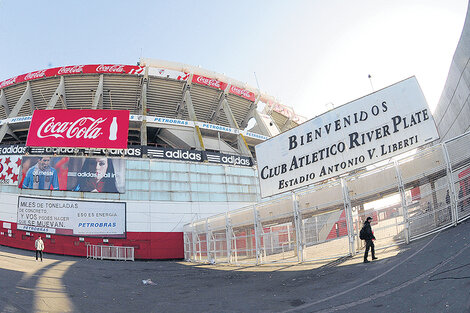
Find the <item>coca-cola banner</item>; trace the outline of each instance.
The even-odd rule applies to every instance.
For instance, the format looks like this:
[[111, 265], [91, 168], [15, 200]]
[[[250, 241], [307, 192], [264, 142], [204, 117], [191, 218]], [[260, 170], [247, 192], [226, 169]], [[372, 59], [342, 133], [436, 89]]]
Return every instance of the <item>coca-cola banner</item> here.
[[255, 95], [254, 93], [249, 91], [232, 85], [230, 88], [230, 93], [237, 95], [246, 99], [254, 102], [255, 100]]
[[216, 79], [206, 77], [198, 75], [193, 75], [193, 77], [192, 82], [195, 83], [223, 90], [227, 87], [227, 83], [225, 83]]
[[27, 139], [27, 146], [52, 147], [74, 147], [92, 148], [127, 149], [129, 121], [129, 111], [125, 110], [93, 110], [38, 110], [34, 111]]
[[60, 157], [40, 156], [23, 156], [19, 188], [24, 189], [49, 190], [56, 190], [86, 192], [115, 193], [125, 193], [125, 182], [126, 160], [121, 158], [95, 157], [70, 157], [64, 156]]
[[104, 73], [117, 74], [125, 74], [138, 75], [143, 74], [145, 67], [140, 66], [113, 64], [95, 64], [93, 65], [75, 65], [59, 67], [35, 71], [10, 78], [0, 82], [0, 89], [14, 84], [36, 79], [61, 75], [88, 74]]
[[126, 202], [120, 202], [89, 201], [77, 200], [69, 200], [32, 197], [18, 196], [17, 225], [17, 229], [27, 231], [65, 235], [125, 238], [126, 232]]

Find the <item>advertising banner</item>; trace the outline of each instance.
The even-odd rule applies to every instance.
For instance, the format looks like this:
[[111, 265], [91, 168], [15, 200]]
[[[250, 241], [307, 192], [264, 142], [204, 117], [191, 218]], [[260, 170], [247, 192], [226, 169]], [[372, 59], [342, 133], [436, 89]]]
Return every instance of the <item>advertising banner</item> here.
[[209, 152], [205, 152], [206, 156], [206, 159], [211, 163], [216, 163], [229, 165], [248, 166], [248, 167], [253, 166], [253, 163], [251, 158], [246, 156], [241, 156], [233, 155], [218, 153]]
[[204, 85], [209, 87], [216, 88], [221, 90], [225, 90], [227, 86], [227, 83], [225, 83], [216, 79], [206, 77], [198, 75], [193, 75], [193, 77], [192, 82], [197, 84]]
[[200, 162], [204, 161], [204, 156], [202, 151], [194, 150], [173, 149], [161, 148], [146, 147], [147, 151], [148, 158], [153, 158], [171, 160], [187, 161]]
[[87, 74], [103, 73], [118, 74], [123, 74], [140, 75], [144, 73], [145, 67], [141, 66], [114, 64], [95, 64], [93, 65], [75, 65], [59, 67], [35, 71], [10, 78], [0, 82], [0, 89], [14, 84], [36, 79], [64, 75]]
[[187, 161], [196, 162], [202, 162], [206, 161], [210, 163], [224, 164], [228, 165], [245, 166], [249, 167], [253, 166], [253, 161], [250, 157], [244, 156], [202, 151], [194, 150], [173, 149], [161, 148], [146, 147], [146, 152], [149, 158], [161, 159], [170, 160]]
[[110, 193], [125, 193], [125, 176], [126, 166], [125, 159], [118, 158], [98, 157], [68, 157], [64, 156], [60, 157], [40, 156], [23, 156], [19, 188], [26, 189], [55, 190]]
[[255, 146], [256, 152], [262, 198], [295, 189], [355, 170], [406, 152], [433, 141], [439, 138], [434, 121], [415, 76], [407, 79], [318, 116], [288, 131]]
[[126, 238], [126, 202], [107, 202], [72, 200], [41, 198], [18, 196], [17, 224], [17, 229], [29, 231], [66, 235]]
[[230, 88], [230, 93], [237, 95], [246, 99], [254, 102], [255, 100], [255, 95], [253, 92], [237, 87], [232, 85]]
[[116, 157], [124, 156], [131, 157], [142, 158], [142, 146], [130, 146], [126, 149], [111, 149], [89, 148], [58, 147], [28, 147], [27, 150], [30, 154], [37, 155], [94, 155]]
[[27, 139], [27, 146], [46, 147], [73, 147], [96, 148], [123, 149], [127, 148], [129, 121], [129, 111], [125, 110], [35, 110], [31, 122]]
[[22, 161], [21, 156], [17, 155], [0, 155], [0, 184], [13, 185], [17, 185], [19, 180], [20, 167]]

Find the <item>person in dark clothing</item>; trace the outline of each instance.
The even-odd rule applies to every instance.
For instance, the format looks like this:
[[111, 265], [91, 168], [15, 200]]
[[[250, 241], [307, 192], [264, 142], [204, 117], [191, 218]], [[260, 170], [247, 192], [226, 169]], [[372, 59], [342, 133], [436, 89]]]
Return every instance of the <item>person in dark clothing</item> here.
[[372, 217], [367, 217], [366, 221], [364, 222], [364, 226], [363, 226], [365, 234], [364, 237], [366, 244], [364, 255], [364, 263], [369, 263], [368, 258], [369, 249], [371, 250], [372, 258], [372, 260], [378, 259], [375, 255], [375, 247], [373, 241], [374, 240], [376, 239], [372, 231], [372, 229], [370, 225], [370, 221], [372, 221]]

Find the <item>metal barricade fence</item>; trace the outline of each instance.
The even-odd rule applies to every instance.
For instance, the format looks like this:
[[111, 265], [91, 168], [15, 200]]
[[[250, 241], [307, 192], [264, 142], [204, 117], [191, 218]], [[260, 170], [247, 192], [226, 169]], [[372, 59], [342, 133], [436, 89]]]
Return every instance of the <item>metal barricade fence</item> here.
[[280, 262], [301, 262], [333, 259], [362, 253], [364, 246], [358, 235], [366, 216], [372, 216], [374, 234], [377, 239], [376, 249], [381, 249], [415, 240], [455, 225], [470, 217], [470, 133], [466, 133], [439, 144], [381, 165], [375, 165], [369, 170], [363, 170], [345, 177], [308, 187], [301, 190], [277, 196], [270, 200], [184, 225], [185, 257], [188, 261], [209, 263], [252, 264], [262, 264]]
[[87, 258], [98, 259], [124, 260], [125, 261], [134, 261], [134, 247], [115, 246], [97, 245], [87, 245]]

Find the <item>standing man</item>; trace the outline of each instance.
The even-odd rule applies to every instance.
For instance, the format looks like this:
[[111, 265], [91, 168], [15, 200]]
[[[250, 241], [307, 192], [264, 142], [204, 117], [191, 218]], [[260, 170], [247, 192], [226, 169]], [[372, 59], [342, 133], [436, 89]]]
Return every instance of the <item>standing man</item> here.
[[53, 190], [59, 190], [58, 174], [56, 170], [50, 166], [51, 157], [41, 157], [37, 164], [30, 168], [27, 172], [24, 179], [23, 183], [22, 188], [32, 189]]
[[369, 263], [368, 258], [367, 260], [368, 256], [369, 249], [371, 250], [372, 256], [372, 260], [378, 259], [375, 255], [375, 247], [373, 241], [374, 240], [376, 239], [373, 233], [371, 228], [370, 221], [372, 221], [372, 217], [367, 217], [366, 221], [364, 223], [363, 230], [360, 231], [364, 233], [363, 238], [365, 240], [366, 244], [364, 255], [364, 263]]
[[41, 236], [40, 235], [36, 241], [35, 240], [36, 256], [36, 263], [38, 260], [38, 255], [40, 255], [41, 261], [41, 262], [43, 261], [43, 257], [44, 243], [41, 238]]

